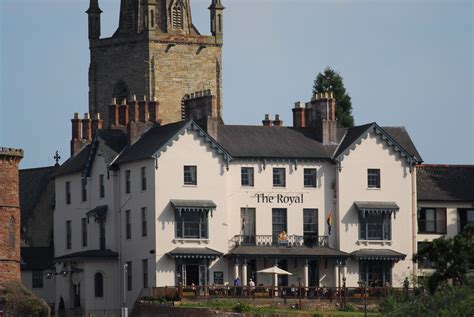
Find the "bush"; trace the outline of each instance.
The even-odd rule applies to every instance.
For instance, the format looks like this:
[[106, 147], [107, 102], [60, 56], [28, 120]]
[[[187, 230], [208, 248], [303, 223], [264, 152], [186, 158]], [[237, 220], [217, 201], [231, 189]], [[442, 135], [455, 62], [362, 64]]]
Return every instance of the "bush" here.
[[233, 308], [233, 311], [236, 312], [242, 313], [243, 312], [249, 312], [253, 310], [252, 306], [248, 304], [244, 303], [242, 303], [238, 302]]
[[37, 297], [31, 292], [25, 288], [17, 281], [9, 281], [0, 283], [0, 298], [3, 298], [6, 312], [12, 315], [19, 316], [32, 316], [39, 317], [48, 316], [49, 312], [49, 308], [45, 301]]

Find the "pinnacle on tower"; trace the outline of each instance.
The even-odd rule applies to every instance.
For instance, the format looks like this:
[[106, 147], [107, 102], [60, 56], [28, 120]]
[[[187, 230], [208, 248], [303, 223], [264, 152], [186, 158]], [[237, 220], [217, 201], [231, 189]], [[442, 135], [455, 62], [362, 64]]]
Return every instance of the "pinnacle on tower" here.
[[88, 35], [89, 40], [98, 39], [100, 38], [101, 30], [101, 26], [100, 15], [102, 11], [99, 6], [98, 1], [99, 0], [90, 0], [90, 4], [89, 8], [86, 12], [88, 15], [88, 25], [89, 33], [88, 31], [89, 37]]
[[211, 17], [211, 34], [216, 37], [216, 41], [219, 45], [223, 43], [223, 10], [226, 8], [222, 5], [221, 0], [212, 0], [212, 2], [209, 8]]

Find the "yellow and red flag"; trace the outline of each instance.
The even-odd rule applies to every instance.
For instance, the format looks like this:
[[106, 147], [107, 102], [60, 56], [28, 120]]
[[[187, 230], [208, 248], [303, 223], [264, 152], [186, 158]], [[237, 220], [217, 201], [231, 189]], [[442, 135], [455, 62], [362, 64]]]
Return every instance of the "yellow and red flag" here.
[[330, 208], [328, 214], [327, 218], [328, 230], [329, 235], [331, 234], [332, 218], [332, 211]]

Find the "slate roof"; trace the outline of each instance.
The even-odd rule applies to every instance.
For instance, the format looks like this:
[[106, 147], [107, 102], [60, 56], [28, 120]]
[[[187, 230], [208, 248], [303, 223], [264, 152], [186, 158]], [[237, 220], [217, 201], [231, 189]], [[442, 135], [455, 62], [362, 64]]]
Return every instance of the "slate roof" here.
[[417, 166], [417, 197], [418, 201], [453, 201], [474, 202], [474, 165], [436, 165], [424, 164]]
[[[28, 219], [32, 218], [34, 209], [42, 195], [47, 188], [48, 184], [51, 181], [54, 171], [58, 168], [54, 166], [40, 168], [24, 169], [19, 171], [20, 196], [21, 218], [21, 222], [24, 224], [28, 223]], [[51, 204], [54, 204], [54, 191], [50, 196]], [[53, 209], [51, 205], [51, 207], [51, 212]]]
[[[97, 137], [93, 142], [97, 142], [101, 150], [104, 154], [107, 162], [111, 162], [123, 149], [127, 144], [127, 137], [125, 133], [120, 130], [107, 129], [98, 130]], [[62, 165], [53, 176], [58, 176], [82, 172], [86, 166], [93, 147], [90, 143], [74, 156], [70, 158], [65, 162]]]
[[333, 157], [336, 158], [342, 154], [348, 148], [361, 137], [365, 134], [367, 130], [373, 126], [379, 128], [395, 141], [403, 150], [407, 152], [410, 156], [415, 158], [417, 162], [422, 162], [422, 159], [415, 146], [408, 133], [404, 127], [379, 127], [375, 122], [347, 129], [346, 133], [343, 138], [338, 148]]
[[108, 249], [106, 250], [90, 250], [77, 252], [68, 254], [54, 258], [57, 260], [72, 259], [78, 259], [99, 258], [116, 258], [118, 257], [118, 253]]
[[280, 158], [323, 159], [330, 159], [332, 152], [328, 147], [307, 136], [308, 129], [296, 129], [284, 127], [249, 126], [239, 125], [224, 125], [218, 128], [217, 142], [234, 158]]
[[245, 256], [288, 257], [301, 257], [322, 258], [326, 257], [333, 258], [347, 258], [349, 254], [332, 248], [326, 247], [293, 247], [271, 246], [238, 246], [230, 251], [226, 256], [230, 257], [241, 256]]
[[153, 155], [172, 138], [184, 127], [190, 122], [188, 120], [161, 126], [154, 127], [149, 130], [135, 143], [131, 146], [126, 148], [120, 156], [114, 163], [115, 165], [147, 158], [151, 157]]
[[43, 270], [50, 269], [54, 268], [54, 251], [53, 247], [21, 247], [21, 270]]

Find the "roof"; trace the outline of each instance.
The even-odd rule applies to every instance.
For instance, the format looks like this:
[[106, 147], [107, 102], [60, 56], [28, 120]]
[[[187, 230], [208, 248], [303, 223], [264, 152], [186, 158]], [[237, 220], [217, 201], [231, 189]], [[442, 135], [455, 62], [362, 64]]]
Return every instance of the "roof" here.
[[436, 165], [424, 164], [417, 166], [417, 197], [418, 201], [453, 201], [474, 202], [474, 165]]
[[238, 246], [229, 252], [226, 256], [232, 257], [233, 256], [255, 256], [278, 257], [303, 257], [322, 258], [326, 257], [335, 258], [347, 258], [349, 254], [332, 248], [326, 247], [293, 247], [271, 246], [248, 246], [242, 245]]
[[90, 250], [77, 252], [68, 254], [61, 256], [55, 258], [55, 260], [74, 259], [80, 259], [101, 258], [116, 258], [118, 257], [118, 253], [108, 249], [106, 250]]
[[[47, 167], [19, 170], [20, 196], [21, 218], [21, 223], [27, 223], [27, 219], [31, 217], [35, 207], [52, 178], [54, 170], [58, 168], [54, 166]], [[54, 203], [54, 192], [51, 196], [51, 202]]]
[[21, 247], [21, 270], [41, 270], [50, 269], [54, 268], [54, 251], [53, 247]]
[[380, 127], [375, 122], [347, 129], [346, 133], [340, 143], [336, 151], [333, 156], [336, 159], [340, 158], [344, 153], [345, 151], [353, 146], [373, 128], [375, 133], [380, 134], [387, 144], [391, 146], [397, 151], [402, 153], [402, 155], [406, 155], [409, 159], [413, 158], [418, 162], [422, 162], [422, 159], [411, 139], [408, 133], [404, 127]]
[[375, 214], [392, 214], [390, 213], [399, 211], [400, 207], [394, 202], [367, 201], [355, 201], [354, 204], [359, 211], [360, 212], [361, 212], [364, 217], [368, 214], [370, 215]]
[[98, 131], [93, 143], [86, 146], [78, 153], [74, 156], [70, 158], [65, 162], [62, 165], [53, 176], [58, 176], [76, 173], [83, 172], [86, 167], [92, 161], [91, 155], [95, 155], [97, 148], [99, 148], [104, 154], [106, 162], [110, 163], [123, 149], [127, 144], [127, 136], [123, 131], [115, 129], [102, 129]]
[[105, 218], [107, 214], [108, 206], [106, 205], [100, 205], [102, 206], [98, 206], [91, 210], [86, 213], [86, 217], [93, 216], [97, 218]]
[[184, 209], [189, 208], [208, 209], [212, 209], [217, 207], [216, 205], [213, 201], [209, 200], [170, 200], [171, 204], [176, 208], [182, 208]]
[[285, 127], [252, 126], [234, 125], [224, 125], [219, 127], [217, 140], [232, 157], [237, 158], [304, 158], [310, 159], [319, 158], [330, 159], [332, 153], [326, 146], [304, 134], [308, 131], [304, 129], [296, 129]]
[[361, 249], [350, 253], [352, 254], [350, 255], [359, 260], [386, 260], [397, 261], [401, 259], [405, 259], [406, 255], [389, 249]]
[[178, 247], [167, 253], [167, 255], [172, 257], [175, 258], [196, 258], [194, 259], [203, 258], [215, 258], [219, 257], [223, 255], [223, 253], [206, 247], [205, 248], [191, 247]]

